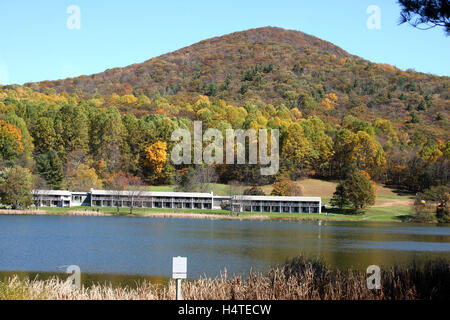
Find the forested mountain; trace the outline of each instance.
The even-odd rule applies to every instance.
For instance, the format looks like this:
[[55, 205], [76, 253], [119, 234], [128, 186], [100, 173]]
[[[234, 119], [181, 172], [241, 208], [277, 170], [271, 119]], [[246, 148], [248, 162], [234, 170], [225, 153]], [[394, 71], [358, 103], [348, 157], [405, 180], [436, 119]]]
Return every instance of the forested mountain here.
[[76, 93], [83, 97], [91, 97], [100, 94], [104, 96], [132, 94], [137, 97], [143, 95], [152, 98], [156, 95], [173, 98], [174, 102], [202, 94], [214, 99], [223, 99], [230, 103], [241, 105], [247, 102], [278, 105], [283, 104], [290, 109], [296, 107], [305, 114], [313, 113], [328, 93], [336, 94], [337, 98], [333, 106], [334, 111], [327, 111], [327, 116], [338, 118], [348, 113], [370, 120], [380, 117], [403, 123], [407, 121], [420, 121], [424, 124], [442, 127], [441, 119], [446, 117], [450, 101], [450, 78], [409, 71], [405, 72], [385, 64], [376, 64], [352, 55], [332, 44], [301, 32], [271, 27], [265, 27], [230, 34], [206, 40], [139, 64], [108, 70], [102, 73], [63, 80], [26, 84], [31, 88], [43, 92], [54, 89], [58, 92]]
[[448, 185], [450, 176], [449, 171], [450, 147], [449, 136], [450, 78], [399, 70], [392, 66], [373, 63], [352, 55], [329, 43], [300, 32], [269, 27], [239, 32], [207, 40], [138, 64], [106, 71], [99, 74], [62, 80], [16, 85], [0, 86], [0, 198], [4, 187], [17, 177], [34, 176], [35, 186], [59, 189], [84, 190], [91, 188], [123, 188], [129, 185], [169, 183], [196, 175], [191, 166], [175, 166], [170, 162], [171, 134], [177, 128], [192, 129], [193, 120], [202, 120], [204, 129], [215, 128], [224, 132], [228, 128], [276, 129], [280, 130], [280, 176], [261, 177], [258, 165], [218, 165], [214, 168], [221, 183], [236, 180], [257, 185], [271, 182], [283, 175], [295, 179], [302, 176], [316, 176], [328, 179], [342, 179], [357, 168], [372, 179], [415, 192], [437, 185]]

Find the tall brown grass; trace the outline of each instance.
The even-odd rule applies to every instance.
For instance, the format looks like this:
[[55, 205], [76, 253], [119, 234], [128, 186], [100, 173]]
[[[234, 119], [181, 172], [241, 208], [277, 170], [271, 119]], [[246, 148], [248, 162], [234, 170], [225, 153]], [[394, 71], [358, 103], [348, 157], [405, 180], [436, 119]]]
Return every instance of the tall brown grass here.
[[82, 216], [109, 216], [112, 214], [105, 213], [100, 211], [82, 210], [77, 210], [60, 213], [54, 212], [56, 213], [47, 213], [46, 211], [42, 210], [20, 210], [4, 209], [0, 209], [0, 215], [50, 215], [61, 214], [65, 215]]
[[154, 218], [187, 218], [200, 219], [223, 220], [267, 220], [270, 219], [266, 216], [259, 215], [245, 216], [240, 217], [221, 214], [214, 214], [192, 213], [150, 213], [141, 216], [143, 217]]
[[4, 209], [0, 209], [0, 214], [7, 215], [43, 215], [47, 214], [45, 211], [41, 210], [22, 210]]
[[73, 211], [69, 211], [66, 213], [65, 213], [66, 215], [83, 216], [111, 216], [111, 214], [102, 212], [100, 211], [92, 211], [88, 210], [86, 211], [80, 210], [77, 210]]
[[[269, 220], [269, 217], [263, 215], [241, 216], [232, 216], [221, 214], [214, 214], [192, 213], [166, 213], [162, 212], [160, 213], [147, 213], [139, 216], [139, 217], [156, 218], [185, 218], [200, 219], [223, 220]], [[101, 212], [103, 211], [83, 210], [72, 210], [64, 212], [52, 212], [48, 213], [42, 210], [20, 210], [4, 209], [0, 209], [0, 215], [60, 215], [83, 216], [112, 216], [117, 214]]]
[[[231, 299], [242, 300], [265, 300], [269, 299], [280, 300], [358, 300], [362, 299], [389, 300], [431, 299], [444, 300], [450, 300], [450, 268], [449, 263], [443, 260], [431, 261], [420, 267], [414, 263], [406, 267], [395, 267], [381, 272], [381, 289], [375, 290], [368, 289], [366, 282], [367, 276], [364, 272], [331, 270], [319, 260], [309, 260], [302, 257], [298, 257], [283, 265], [272, 269], [266, 274], [251, 272], [246, 278], [238, 277], [228, 278], [226, 272], [217, 278], [213, 279], [203, 277], [194, 281], [184, 281], [182, 291], [184, 299], [191, 300], [227, 300]], [[172, 279], [167, 285], [158, 285], [147, 282], [142, 282], [135, 288], [127, 287], [115, 288], [111, 285], [99, 284], [79, 289], [70, 289], [63, 280], [56, 278], [48, 280], [23, 280], [13, 277], [4, 282], [0, 282], [0, 299], [45, 299], [58, 300], [65, 299], [100, 300], [131, 299], [170, 300], [175, 298], [175, 283]]]

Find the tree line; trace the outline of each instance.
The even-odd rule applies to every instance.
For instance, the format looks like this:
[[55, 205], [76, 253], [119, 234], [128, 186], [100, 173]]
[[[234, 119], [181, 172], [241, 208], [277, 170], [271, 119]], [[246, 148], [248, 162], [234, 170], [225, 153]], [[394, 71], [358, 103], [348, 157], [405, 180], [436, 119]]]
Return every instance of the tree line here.
[[[120, 97], [116, 105], [107, 103], [110, 98], [99, 95], [90, 99], [83, 99], [74, 94], [42, 94], [25, 87], [13, 86], [0, 88], [0, 157], [2, 194], [8, 193], [13, 177], [21, 176], [23, 189], [37, 188], [68, 189], [76, 191], [87, 191], [91, 188], [116, 188], [137, 185], [171, 184], [182, 179], [192, 166], [174, 166], [169, 160], [172, 147], [171, 134], [176, 129], [192, 130], [194, 120], [203, 121], [203, 130], [215, 128], [225, 133], [225, 129], [278, 129], [280, 133], [280, 170], [278, 176], [260, 176], [259, 165], [215, 165], [213, 169], [218, 182], [240, 181], [253, 185], [262, 185], [279, 181], [281, 176], [293, 180], [305, 176], [344, 180], [358, 172], [363, 172], [369, 181], [382, 182], [410, 192], [421, 192], [433, 186], [448, 185], [449, 171], [450, 143], [443, 140], [427, 127], [406, 124], [402, 127], [394, 126], [389, 119], [376, 118], [371, 121], [363, 120], [353, 114], [344, 114], [336, 120], [326, 116], [328, 110], [332, 110], [339, 98], [331, 92], [318, 102], [315, 112], [306, 112], [296, 107], [290, 108], [283, 104], [277, 105], [247, 102], [239, 106], [232, 105], [221, 99], [210, 100], [207, 96], [197, 96], [182, 103], [183, 108], [176, 107], [169, 98], [126, 95]], [[145, 115], [138, 117], [132, 113], [119, 111], [122, 103], [128, 102], [157, 105], [157, 109], [150, 109]], [[2, 203], [14, 203], [6, 197], [2, 195]], [[281, 190], [292, 188], [280, 185]]]

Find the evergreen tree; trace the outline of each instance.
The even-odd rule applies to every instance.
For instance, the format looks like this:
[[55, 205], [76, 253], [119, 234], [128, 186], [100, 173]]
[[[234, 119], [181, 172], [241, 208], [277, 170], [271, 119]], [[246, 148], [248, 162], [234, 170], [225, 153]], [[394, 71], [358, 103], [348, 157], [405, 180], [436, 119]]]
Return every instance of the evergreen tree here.
[[49, 187], [53, 189], [61, 189], [63, 180], [63, 165], [61, 160], [58, 155], [54, 150], [50, 150], [48, 153], [37, 156], [37, 170], [40, 174], [46, 181]]
[[341, 213], [343, 212], [344, 208], [348, 206], [350, 203], [348, 199], [348, 194], [343, 181], [340, 181], [336, 187], [336, 189], [331, 200], [330, 201], [331, 206], [339, 209]]

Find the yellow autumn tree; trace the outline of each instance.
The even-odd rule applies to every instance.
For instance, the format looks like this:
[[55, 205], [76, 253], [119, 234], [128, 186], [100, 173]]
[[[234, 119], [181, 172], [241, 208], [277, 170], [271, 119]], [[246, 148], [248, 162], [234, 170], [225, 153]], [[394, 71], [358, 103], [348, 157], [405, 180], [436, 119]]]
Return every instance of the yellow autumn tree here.
[[121, 97], [120, 98], [120, 102], [123, 104], [135, 104], [139, 101], [138, 100], [134, 95], [130, 94], [126, 95], [125, 95]]
[[328, 93], [330, 94], [326, 94], [322, 101], [320, 103], [323, 108], [327, 110], [334, 109], [337, 103], [338, 99], [337, 95], [333, 93]]
[[158, 141], [156, 142], [145, 149], [146, 155], [146, 157], [148, 165], [152, 167], [157, 174], [161, 173], [167, 160], [167, 146], [166, 142]]
[[443, 155], [443, 153], [440, 149], [438, 143], [432, 140], [428, 140], [424, 145], [421, 151], [418, 152], [418, 155], [421, 160], [426, 163], [433, 163], [439, 158]]
[[353, 150], [353, 154], [352, 155], [356, 162], [359, 168], [366, 170], [369, 174], [374, 175], [375, 171], [379, 169], [384, 167], [386, 160], [384, 152], [380, 144], [372, 137], [367, 133], [363, 131], [359, 131], [356, 135], [357, 142]]
[[289, 127], [289, 131], [284, 145], [282, 149], [283, 158], [294, 166], [298, 168], [303, 168], [309, 166], [310, 162], [310, 158], [311, 146], [308, 140], [305, 135], [304, 128], [298, 123], [294, 123]]
[[202, 108], [210, 105], [211, 104], [209, 99], [208, 96], [203, 95], [199, 95], [197, 100], [194, 105], [194, 110], [198, 110]]
[[297, 120], [301, 118], [302, 116], [302, 112], [296, 107], [295, 107], [289, 111], [291, 112], [291, 113], [294, 119]]
[[396, 143], [400, 142], [394, 128], [391, 123], [388, 119], [376, 119], [374, 122], [373, 126], [378, 129], [382, 132], [389, 138], [391, 142]]

